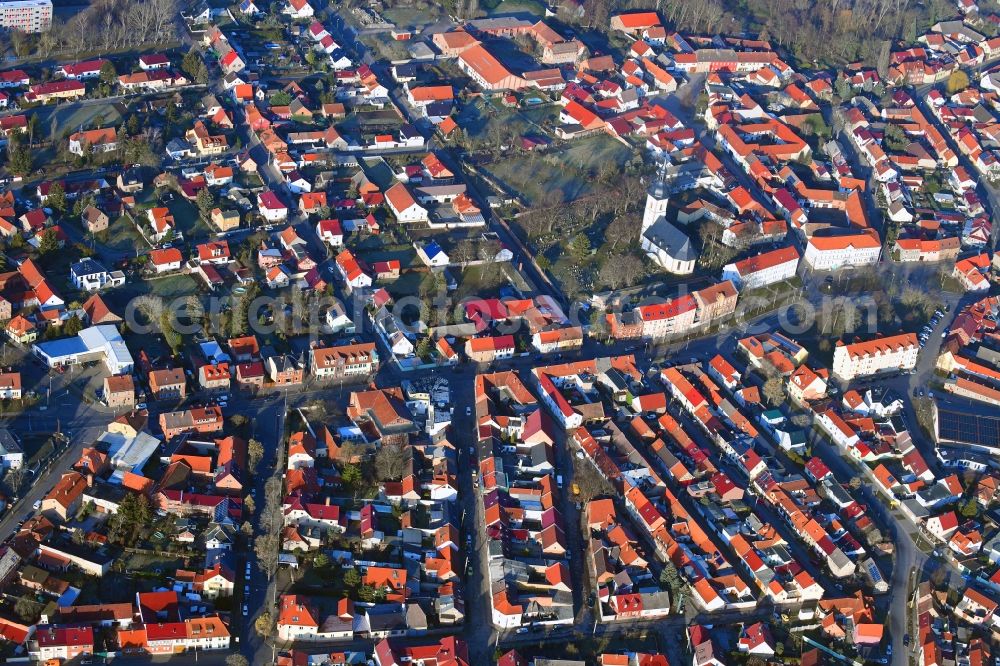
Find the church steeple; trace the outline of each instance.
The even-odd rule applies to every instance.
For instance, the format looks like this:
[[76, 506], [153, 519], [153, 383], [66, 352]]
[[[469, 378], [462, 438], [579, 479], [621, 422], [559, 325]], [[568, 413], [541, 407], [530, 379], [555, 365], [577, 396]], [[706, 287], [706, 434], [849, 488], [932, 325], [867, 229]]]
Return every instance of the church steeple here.
[[667, 183], [667, 162], [664, 158], [660, 162], [655, 176], [647, 189], [647, 200], [643, 216], [642, 231], [646, 230], [655, 223], [657, 219], [665, 216], [669, 200], [669, 189]]
[[666, 159], [662, 159], [658, 166], [656, 175], [647, 189], [647, 193], [651, 196], [657, 199], [663, 199], [667, 198], [669, 193], [667, 188], [666, 179], [666, 175], [668, 163]]

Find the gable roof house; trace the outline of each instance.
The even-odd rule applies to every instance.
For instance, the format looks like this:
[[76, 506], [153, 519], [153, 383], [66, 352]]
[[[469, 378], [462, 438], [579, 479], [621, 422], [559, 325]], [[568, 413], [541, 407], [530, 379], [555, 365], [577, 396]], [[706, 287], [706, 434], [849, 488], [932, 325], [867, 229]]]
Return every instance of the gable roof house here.
[[385, 192], [386, 202], [399, 222], [403, 223], [422, 222], [428, 220], [428, 211], [418, 204], [416, 200], [404, 183], [396, 183]]
[[76, 155], [81, 156], [85, 153], [101, 153], [115, 151], [118, 147], [117, 130], [113, 127], [98, 129], [77, 132], [69, 135], [69, 151]]

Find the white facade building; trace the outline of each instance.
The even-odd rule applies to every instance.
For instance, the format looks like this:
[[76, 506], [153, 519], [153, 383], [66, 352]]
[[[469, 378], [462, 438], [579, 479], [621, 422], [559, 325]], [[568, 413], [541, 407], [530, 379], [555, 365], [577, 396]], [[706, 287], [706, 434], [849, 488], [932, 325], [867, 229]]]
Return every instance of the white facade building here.
[[800, 258], [797, 250], [790, 246], [768, 252], [736, 262], [728, 264], [723, 268], [722, 279], [731, 281], [742, 289], [754, 289], [790, 279], [795, 276]]
[[7, 0], [0, 3], [0, 26], [8, 30], [19, 30], [29, 33], [35, 33], [47, 31], [51, 27], [53, 12], [53, 5], [51, 0]]
[[909, 333], [846, 345], [840, 344], [835, 350], [832, 370], [835, 378], [845, 381], [849, 381], [857, 377], [869, 376], [889, 371], [912, 370], [916, 365], [919, 348], [916, 334]]
[[876, 264], [879, 260], [882, 247], [878, 234], [873, 229], [844, 236], [813, 236], [808, 239], [803, 259], [808, 266], [814, 270], [832, 270]]

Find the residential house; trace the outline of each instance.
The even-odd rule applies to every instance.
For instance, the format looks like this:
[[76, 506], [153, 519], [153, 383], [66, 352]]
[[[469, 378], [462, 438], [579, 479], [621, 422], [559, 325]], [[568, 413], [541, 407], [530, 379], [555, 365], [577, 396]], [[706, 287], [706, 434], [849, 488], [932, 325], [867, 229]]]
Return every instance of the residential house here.
[[150, 263], [157, 274], [173, 271], [180, 270], [183, 260], [183, 256], [180, 250], [176, 248], [169, 248], [165, 249], [157, 249], [153, 250], [149, 253]]
[[108, 215], [93, 205], [88, 205], [81, 214], [81, 221], [88, 232], [94, 234], [98, 233], [107, 229], [109, 224], [109, 219]]
[[148, 373], [147, 378], [151, 394], [158, 399], [183, 399], [186, 395], [186, 379], [183, 370], [179, 369], [170, 369], [154, 370]]
[[106, 128], [83, 131], [74, 133], [69, 136], [69, 151], [73, 154], [80, 156], [86, 154], [110, 152], [118, 149], [118, 139], [115, 127]]
[[103, 395], [105, 404], [110, 408], [116, 410], [127, 409], [132, 410], [135, 406], [135, 387], [131, 374], [124, 374], [122, 375], [115, 375], [104, 378]]
[[477, 337], [467, 340], [465, 349], [466, 355], [471, 361], [479, 363], [489, 363], [499, 360], [512, 358], [516, 350], [515, 340], [511, 334], [510, 335], [496, 336]]
[[306, 367], [302, 358], [289, 354], [275, 354], [267, 359], [266, 364], [270, 380], [276, 385], [295, 385], [302, 384], [305, 378]]
[[360, 343], [336, 347], [317, 347], [310, 350], [310, 373], [319, 380], [340, 379], [351, 377], [358, 377], [371, 376], [378, 368], [378, 356], [375, 343]]
[[90, 483], [92, 477], [83, 475], [76, 471], [64, 472], [59, 480], [50, 492], [43, 498], [40, 509], [41, 513], [52, 519], [56, 519], [63, 523], [75, 516], [81, 505], [81, 496]]

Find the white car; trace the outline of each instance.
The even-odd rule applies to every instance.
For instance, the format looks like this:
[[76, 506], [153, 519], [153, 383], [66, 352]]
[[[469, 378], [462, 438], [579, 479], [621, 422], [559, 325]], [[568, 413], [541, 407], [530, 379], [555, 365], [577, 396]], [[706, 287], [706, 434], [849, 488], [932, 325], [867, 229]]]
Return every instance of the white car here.
[[41, 505], [41, 500], [38, 500], [33, 503], [32, 508], [36, 511], [40, 509]]

